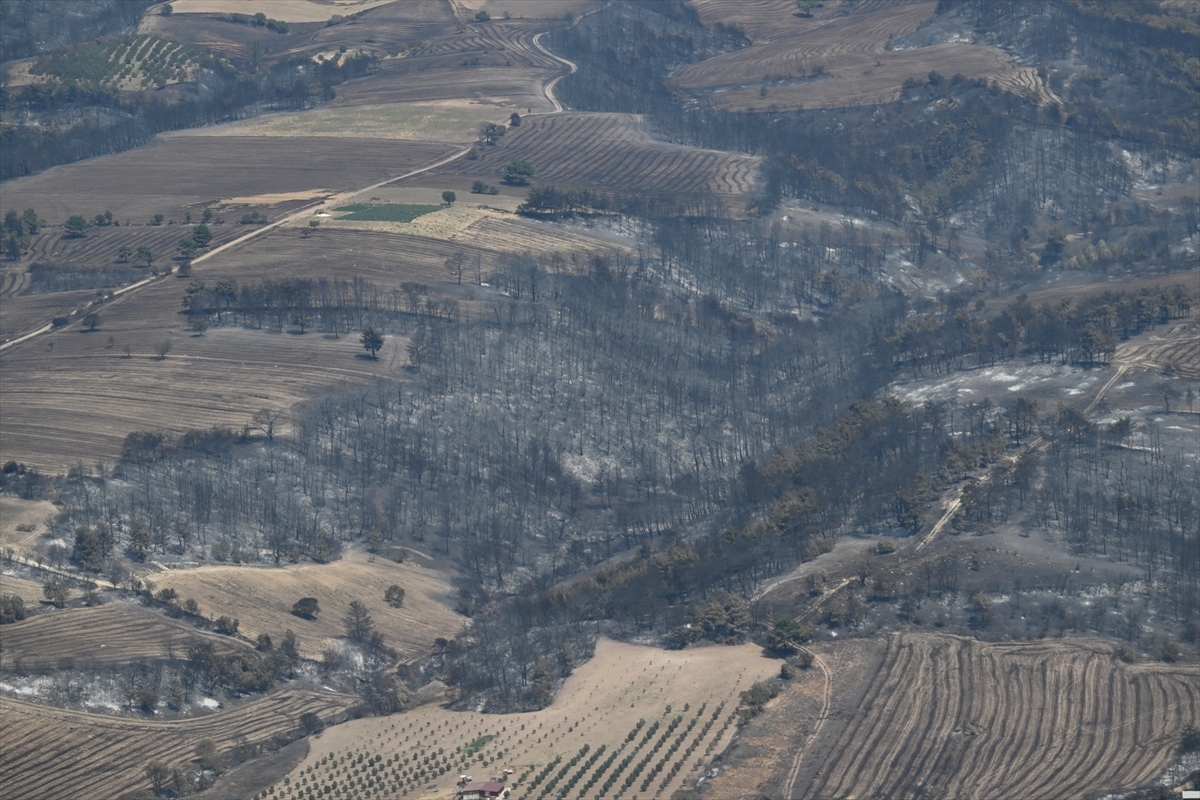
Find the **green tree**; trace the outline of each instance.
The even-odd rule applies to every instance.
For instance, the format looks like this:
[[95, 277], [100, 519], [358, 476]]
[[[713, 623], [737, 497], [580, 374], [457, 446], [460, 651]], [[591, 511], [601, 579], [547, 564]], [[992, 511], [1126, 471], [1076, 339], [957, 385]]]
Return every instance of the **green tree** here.
[[518, 185], [528, 185], [529, 181], [534, 177], [536, 171], [534, 166], [530, 163], [521, 159], [513, 158], [507, 164], [505, 168], [506, 180], [510, 183]]
[[197, 743], [195, 750], [196, 760], [203, 769], [218, 772], [224, 769], [226, 761], [224, 756], [217, 748], [216, 743], [209, 739], [204, 739]]
[[162, 225], [164, 220], [164, 215], [160, 213], [153, 214], [153, 219], [151, 224], [157, 226]]
[[170, 770], [165, 764], [160, 761], [155, 760], [150, 762], [145, 766], [144, 770], [147, 777], [156, 791], [160, 791], [166, 786], [171, 774]]
[[28, 208], [22, 213], [22, 221], [29, 235], [36, 235], [43, 224], [34, 209]]
[[199, 335], [203, 336], [209, 326], [209, 324], [206, 316], [202, 314], [191, 317], [190, 324], [191, 329]]
[[152, 250], [146, 246], [141, 246], [137, 248], [137, 255], [139, 259], [145, 262], [147, 268], [151, 268], [155, 260], [155, 256]]
[[370, 352], [372, 359], [376, 358], [376, 352], [382, 348], [384, 341], [384, 335], [379, 329], [374, 326], [368, 326], [361, 334], [360, 341], [363, 347]]
[[387, 603], [394, 608], [400, 608], [403, 604], [406, 592], [401, 586], [394, 584], [387, 588], [385, 592], [384, 598]]
[[25, 228], [18, 213], [14, 210], [9, 210], [5, 216], [3, 225], [6, 232], [13, 236], [18, 237], [24, 236], [25, 232]]
[[119, 248], [117, 261], [120, 263], [127, 263], [134, 253], [134, 249], [128, 246], [123, 246]]
[[510, 126], [517, 127], [521, 124], [522, 120], [521, 116], [517, 112], [513, 112], [510, 116]]
[[457, 200], [456, 195], [454, 191], [446, 190], [448, 191], [443, 191], [441, 196], [444, 202], [448, 205], [452, 204]]
[[178, 240], [177, 247], [181, 256], [186, 259], [190, 259], [197, 248], [197, 244], [192, 238], [185, 237]]
[[807, 642], [811, 634], [809, 629], [789, 614], [780, 614], [775, 616], [772, 622], [772, 627], [767, 638], [767, 647], [777, 653], [788, 653], [795, 652], [803, 642]]
[[69, 238], [79, 238], [86, 235], [86, 231], [90, 226], [87, 220], [81, 215], [72, 215], [66, 222], [64, 226]]
[[87, 329], [88, 332], [93, 332], [100, 325], [100, 315], [92, 311], [83, 317], [82, 326]]
[[154, 343], [154, 351], [160, 361], [165, 359], [166, 355], [170, 352], [172, 348], [171, 341], [168, 339], [164, 339]]
[[490, 122], [482, 122], [479, 127], [480, 137], [485, 144], [494, 144], [496, 140], [504, 136], [507, 131], [506, 126]]
[[212, 233], [206, 224], [201, 223], [193, 227], [192, 234], [192, 238], [199, 248], [206, 248], [212, 240]]
[[374, 622], [365, 604], [358, 600], [352, 600], [343, 618], [343, 622], [347, 637], [360, 643], [370, 641], [374, 632]]

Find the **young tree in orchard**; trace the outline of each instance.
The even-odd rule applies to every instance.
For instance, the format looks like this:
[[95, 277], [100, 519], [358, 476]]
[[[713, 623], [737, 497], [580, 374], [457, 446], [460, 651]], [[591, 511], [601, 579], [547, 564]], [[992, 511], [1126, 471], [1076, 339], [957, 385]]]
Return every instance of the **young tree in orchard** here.
[[361, 334], [360, 341], [363, 347], [370, 352], [372, 359], [376, 358], [376, 352], [382, 348], [384, 341], [384, 335], [379, 329], [374, 326], [369, 326]]

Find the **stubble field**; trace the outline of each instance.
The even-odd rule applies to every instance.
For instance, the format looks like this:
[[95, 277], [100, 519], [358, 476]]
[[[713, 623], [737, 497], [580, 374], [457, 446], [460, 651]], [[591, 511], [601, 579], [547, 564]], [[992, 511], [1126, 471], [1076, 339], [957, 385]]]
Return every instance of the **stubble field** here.
[[[277, 568], [234, 566], [211, 566], [146, 574], [156, 590], [174, 587], [182, 598], [196, 599], [204, 615], [229, 615], [240, 620], [239, 634], [253, 640], [264, 631], [277, 640], [290, 627], [299, 637], [301, 653], [306, 657], [319, 660], [327, 644], [346, 635], [342, 619], [352, 599], [365, 603], [386, 645], [398, 651], [402, 662], [430, 652], [437, 637], [452, 638], [470, 621], [451, 610], [454, 589], [446, 573], [408, 561], [400, 565], [382, 557], [373, 559], [360, 551], [352, 551], [336, 562], [325, 564], [302, 564]], [[302, 597], [317, 597], [321, 612], [314, 621], [291, 615], [292, 605]], [[401, 608], [395, 610], [384, 601], [384, 593], [391, 584], [398, 584], [407, 591]]]
[[195, 718], [161, 721], [85, 713], [42, 706], [0, 697], [0, 715], [5, 723], [0, 730], [0, 782], [5, 796], [25, 800], [60, 800], [64, 798], [115, 798], [127, 792], [150, 787], [143, 770], [148, 761], [159, 760], [171, 767], [191, 763], [197, 742], [211, 739], [222, 752], [240, 743], [265, 744], [277, 735], [297, 731], [300, 715], [312, 711], [327, 720], [359, 702], [357, 697], [335, 693], [294, 690], [278, 692], [231, 710]]

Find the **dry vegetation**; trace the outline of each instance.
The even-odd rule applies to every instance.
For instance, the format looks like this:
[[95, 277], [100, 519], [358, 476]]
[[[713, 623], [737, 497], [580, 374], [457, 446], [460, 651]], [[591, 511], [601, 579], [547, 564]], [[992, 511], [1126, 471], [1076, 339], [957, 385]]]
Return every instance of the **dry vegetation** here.
[[46, 521], [56, 516], [60, 512], [51, 502], [27, 500], [9, 496], [0, 497], [0, 550], [8, 551], [10, 547], [15, 554], [24, 556], [31, 552], [38, 539], [48, 531]]
[[[313, 0], [272, 0], [266, 10], [271, 18], [286, 22], [324, 22], [334, 14], [353, 14], [393, 2], [393, 0]], [[177, 14], [252, 13], [258, 9], [251, 7], [243, 0], [172, 0], [173, 11]]]
[[52, 669], [67, 663], [82, 669], [99, 668], [133, 662], [186, 657], [188, 641], [204, 638], [212, 642], [216, 652], [222, 655], [246, 650], [249, 646], [230, 637], [205, 634], [182, 622], [169, 619], [158, 613], [124, 602], [111, 602], [98, 607], [75, 609], [60, 613], [43, 614], [6, 626], [3, 631], [3, 645], [0, 651], [0, 668], [8, 669], [19, 663], [23, 669]]
[[115, 797], [132, 790], [149, 786], [142, 767], [154, 759], [172, 766], [191, 762], [195, 745], [203, 739], [211, 739], [221, 751], [242, 743], [270, 745], [274, 736], [295, 733], [300, 715], [312, 711], [327, 720], [354, 705], [358, 698], [333, 692], [280, 691], [235, 709], [197, 718], [163, 721], [124, 718], [50, 708], [0, 697], [0, 714], [5, 722], [0, 734], [0, 780], [5, 796], [27, 800], [59, 800], [71, 797]]
[[[888, 50], [889, 38], [908, 33], [933, 16], [936, 2], [897, 3], [869, 0], [848, 8], [841, 2], [827, 2], [809, 18], [797, 15], [795, 4], [781, 0], [755, 0], [747, 3], [730, 0], [698, 0], [697, 7], [705, 23], [738, 24], [754, 42], [751, 46], [688, 66], [676, 73], [675, 84], [686, 90], [708, 95], [710, 103], [721, 108], [766, 110], [769, 106], [782, 110], [872, 104], [894, 100], [907, 78], [924, 80], [931, 71], [999, 81], [1004, 87], [1038, 95], [1042, 87], [1033, 69], [1018, 69], [1007, 54], [997, 48], [977, 44], [949, 43], [902, 50]], [[765, 97], [759, 93], [763, 86], [769, 87]]]
[[[1043, 797], [1060, 795], [1066, 786], [1077, 796], [1139, 787], [1163, 770], [1174, 755], [1182, 729], [1200, 714], [1200, 671], [1195, 664], [1123, 664], [1109, 643], [1089, 640], [1004, 644], [989, 644], [948, 635], [906, 634], [892, 636], [876, 673], [864, 675], [832, 664], [830, 669], [813, 669], [750, 727], [745, 738], [755, 747], [755, 737], [777, 743], [769, 789], [789, 797], [903, 796], [962, 797]], [[725, 774], [712, 782], [713, 797], [743, 797], [748, 782], [763, 784], [762, 760], [739, 761], [735, 752]], [[803, 737], [811, 735], [826, 680], [832, 680], [833, 709], [812, 747], [801, 747]], [[862, 648], [857, 642], [816, 648], [820, 659], [835, 660], [841, 647]], [[846, 709], [836, 701], [845, 695], [857, 700]]]
[[[329, 640], [346, 636], [342, 618], [350, 601], [358, 598], [367, 606], [388, 647], [398, 650], [403, 661], [428, 653], [438, 637], [452, 638], [468, 621], [451, 610], [452, 587], [445, 573], [409, 561], [399, 564], [356, 551], [331, 564], [304, 564], [279, 568], [215, 566], [147, 574], [147, 578], [157, 589], [175, 588], [181, 597], [195, 599], [206, 616], [228, 615], [240, 619], [239, 633], [253, 640], [262, 631], [277, 639], [288, 627], [296, 631], [304, 657], [319, 659]], [[302, 597], [317, 597], [321, 612], [315, 621], [291, 615], [292, 605]], [[384, 593], [394, 583], [407, 590], [402, 608], [394, 609], [384, 601]]]
[[[512, 798], [597, 797], [609, 776], [618, 778], [605, 796], [669, 796], [676, 789], [692, 784], [709, 759], [726, 746], [736, 727], [733, 723], [740, 691], [777, 671], [779, 662], [767, 659], [753, 646], [699, 648], [682, 652], [671, 652], [600, 639], [594, 657], [569, 677], [552, 705], [535, 713], [492, 715], [449, 711], [428, 704], [401, 716], [353, 721], [324, 733], [286, 783], [276, 783], [274, 797], [296, 797], [299, 787], [337, 782], [363, 797], [446, 796], [460, 773], [472, 774], [480, 781], [511, 767]], [[365, 789], [368, 768], [350, 763], [360, 755], [381, 761], [370, 779], [376, 788]], [[628, 789], [618, 791], [647, 756], [647, 762]], [[492, 736], [474, 754], [463, 753], [483, 736]], [[643, 783], [660, 762], [664, 767], [643, 787]], [[683, 718], [668, 735], [666, 730], [677, 717]], [[586, 744], [588, 751], [570, 764]]]

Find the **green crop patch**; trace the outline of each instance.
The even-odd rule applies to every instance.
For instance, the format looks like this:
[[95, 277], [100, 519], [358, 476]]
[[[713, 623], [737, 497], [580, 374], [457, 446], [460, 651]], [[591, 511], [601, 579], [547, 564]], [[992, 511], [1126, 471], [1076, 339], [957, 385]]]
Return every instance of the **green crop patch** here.
[[466, 746], [465, 750], [465, 754], [469, 756], [479, 751], [489, 743], [492, 739], [496, 738], [496, 734], [487, 734], [479, 737]]
[[441, 209], [445, 207], [441, 205], [397, 204], [370, 204], [357, 203], [336, 208], [334, 211], [351, 212], [339, 218], [344, 220], [363, 221], [410, 222], [421, 216]]
[[29, 71], [34, 75], [42, 75], [65, 84], [107, 90], [137, 90], [187, 80], [194, 69], [213, 60], [210, 55], [195, 47], [149, 36], [124, 36], [107, 40], [77, 45], [39, 59]]

